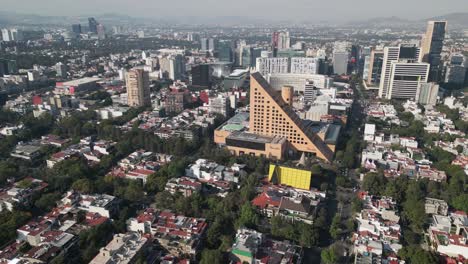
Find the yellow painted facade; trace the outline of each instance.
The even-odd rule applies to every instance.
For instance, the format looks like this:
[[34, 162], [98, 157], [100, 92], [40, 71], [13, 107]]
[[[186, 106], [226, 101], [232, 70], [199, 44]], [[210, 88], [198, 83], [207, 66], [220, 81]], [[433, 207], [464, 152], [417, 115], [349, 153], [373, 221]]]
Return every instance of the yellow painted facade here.
[[278, 184], [290, 186], [296, 188], [308, 190], [310, 189], [311, 180], [312, 176], [312, 172], [311, 171], [294, 168], [286, 167], [270, 164], [268, 177], [269, 181], [273, 181], [272, 180], [276, 171], [277, 180]]

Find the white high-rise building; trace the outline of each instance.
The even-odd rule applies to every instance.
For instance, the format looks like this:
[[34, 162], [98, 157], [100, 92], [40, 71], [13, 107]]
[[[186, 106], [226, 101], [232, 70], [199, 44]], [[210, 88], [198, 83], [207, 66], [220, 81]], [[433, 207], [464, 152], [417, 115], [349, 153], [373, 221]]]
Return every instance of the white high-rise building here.
[[207, 51], [208, 49], [208, 39], [206, 38], [201, 38], [200, 41], [201, 47], [200, 47], [202, 51]]
[[278, 37], [278, 48], [279, 50], [284, 49], [289, 49], [290, 47], [290, 35], [288, 31], [284, 32], [279, 32]]
[[22, 31], [17, 29], [2, 29], [2, 37], [3, 41], [20, 41], [24, 40], [24, 36]]
[[292, 57], [294, 58], [291, 58], [291, 69], [290, 73], [295, 74], [318, 74], [318, 67], [319, 69], [318, 63], [318, 59], [316, 58]]
[[201, 44], [200, 49], [203, 51], [214, 51], [216, 47], [215, 46], [215, 39], [211, 38], [201, 38], [200, 40]]
[[324, 59], [325, 61], [326, 57], [326, 50], [324, 49], [318, 49], [316, 52], [316, 57], [319, 59]]
[[142, 51], [142, 59], [145, 60], [148, 58], [148, 55], [146, 51]]
[[343, 74], [347, 74], [347, 70], [348, 62], [349, 55], [347, 51], [337, 50], [333, 52], [333, 65], [334, 73], [339, 75]]
[[56, 76], [64, 79], [67, 78], [67, 69], [66, 65], [60, 62], [59, 62], [55, 65], [56, 75]]
[[180, 80], [185, 72], [185, 63], [184, 58], [182, 55], [178, 54], [176, 55], [171, 55], [160, 60], [160, 66], [161, 72], [167, 74], [168, 79], [176, 80]]
[[126, 79], [126, 74], [127, 72], [125, 68], [122, 68], [118, 70], [119, 78], [121, 81], [125, 81]]
[[39, 78], [39, 72], [34, 70], [30, 71], [28, 71], [27, 76], [28, 76], [28, 80], [32, 82], [33, 81], [37, 81]]
[[417, 62], [416, 63], [400, 62], [392, 62], [388, 90], [386, 98], [389, 99], [395, 98], [400, 99], [413, 99], [417, 100], [419, 96], [418, 91], [421, 85], [422, 84], [427, 83], [430, 68], [430, 64]]
[[216, 47], [215, 46], [215, 40], [212, 38], [211, 37], [208, 41], [208, 48], [210, 51], [214, 51]]
[[421, 83], [421, 84], [418, 91], [418, 103], [422, 104], [423, 105], [430, 105], [435, 106], [437, 102], [437, 98], [439, 90], [439, 85], [431, 82], [432, 83]]
[[11, 41], [12, 39], [9, 29], [3, 29], [1, 30], [2, 34], [2, 40], [5, 41]]
[[404, 62], [421, 62], [420, 53], [420, 49], [414, 45], [401, 45], [394, 47], [385, 47], [384, 50], [383, 60], [381, 74], [379, 90], [379, 97], [386, 98], [391, 97], [391, 94], [389, 92], [390, 86], [390, 82], [392, 70], [392, 63], [401, 61]]
[[256, 70], [264, 76], [267, 76], [267, 74], [286, 73], [290, 72], [289, 71], [289, 58], [280, 58], [276, 57], [278, 58], [256, 58]]

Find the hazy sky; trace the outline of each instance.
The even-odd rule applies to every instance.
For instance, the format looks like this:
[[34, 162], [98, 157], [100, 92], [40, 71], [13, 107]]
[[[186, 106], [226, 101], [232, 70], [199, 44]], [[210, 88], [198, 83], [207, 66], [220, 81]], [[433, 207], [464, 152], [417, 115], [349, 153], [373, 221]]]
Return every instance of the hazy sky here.
[[197, 17], [212, 16], [241, 16], [278, 19], [325, 20], [334, 21], [355, 20], [386, 16], [394, 16], [418, 19], [455, 12], [468, 12], [468, 5], [467, 0], [0, 0], [0, 11], [15, 11], [21, 13], [30, 13], [42, 15], [81, 15], [109, 13], [116, 13], [134, 16], [155, 17], [160, 17], [164, 18], [182, 16], [193, 16]]

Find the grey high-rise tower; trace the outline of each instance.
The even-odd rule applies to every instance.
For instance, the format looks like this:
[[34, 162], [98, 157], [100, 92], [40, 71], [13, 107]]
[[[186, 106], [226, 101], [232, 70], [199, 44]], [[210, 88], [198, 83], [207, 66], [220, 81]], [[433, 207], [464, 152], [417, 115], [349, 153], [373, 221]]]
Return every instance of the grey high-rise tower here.
[[97, 29], [98, 23], [95, 19], [96, 18], [90, 17], [92, 18], [88, 18], [89, 28], [89, 32], [96, 33], [97, 33]]
[[443, 41], [444, 41], [447, 23], [446, 21], [429, 21], [425, 35], [423, 37], [421, 45], [422, 60], [430, 64], [429, 81], [439, 81], [440, 79], [442, 65], [441, 60], [441, 54], [443, 46]]

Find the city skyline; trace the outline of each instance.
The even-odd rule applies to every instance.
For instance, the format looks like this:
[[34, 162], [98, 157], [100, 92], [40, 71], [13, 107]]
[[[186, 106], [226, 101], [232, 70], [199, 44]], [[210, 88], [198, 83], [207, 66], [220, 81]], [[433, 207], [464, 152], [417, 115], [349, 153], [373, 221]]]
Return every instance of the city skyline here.
[[[427, 1], [419, 0], [409, 2], [401, 0], [380, 3], [376, 5], [369, 0], [362, 0], [357, 3], [340, 0], [334, 0], [326, 5], [322, 5], [319, 1], [292, 0], [286, 3], [280, 3], [263, 0], [252, 2], [243, 0], [232, 2], [207, 0], [197, 1], [197, 4], [185, 0], [173, 1], [169, 4], [159, 0], [153, 1], [141, 0], [138, 6], [126, 0], [109, 1], [105, 0], [97, 2], [86, 0], [78, 2], [72, 1], [59, 1], [49, 0], [41, 1], [39, 5], [25, 0], [16, 1], [6, 0], [1, 0], [0, 5], [5, 12], [9, 12], [39, 15], [44, 16], [81, 16], [105, 14], [119, 14], [135, 17], [159, 19], [216, 18], [242, 17], [273, 21], [285, 20], [302, 21], [334, 21], [338, 22], [353, 21], [360, 21], [368, 19], [386, 17], [396, 17], [411, 20], [418, 20], [458, 12], [468, 12], [462, 9], [464, 0], [452, 0], [441, 2], [434, 2], [429, 5]], [[405, 5], [405, 10], [401, 9], [401, 5]], [[268, 7], [268, 12], [261, 12], [264, 10]]]

